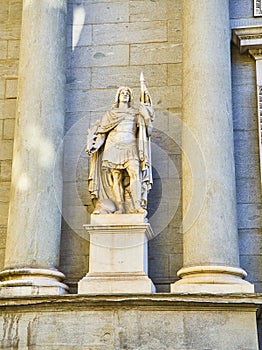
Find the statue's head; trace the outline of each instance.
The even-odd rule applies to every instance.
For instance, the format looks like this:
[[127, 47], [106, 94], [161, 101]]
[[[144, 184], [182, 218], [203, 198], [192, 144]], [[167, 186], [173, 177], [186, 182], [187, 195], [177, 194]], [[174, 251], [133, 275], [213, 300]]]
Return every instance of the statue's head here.
[[120, 87], [117, 91], [114, 104], [115, 107], [118, 107], [120, 102], [127, 102], [129, 106], [130, 107], [133, 103], [133, 94], [132, 90], [128, 87]]

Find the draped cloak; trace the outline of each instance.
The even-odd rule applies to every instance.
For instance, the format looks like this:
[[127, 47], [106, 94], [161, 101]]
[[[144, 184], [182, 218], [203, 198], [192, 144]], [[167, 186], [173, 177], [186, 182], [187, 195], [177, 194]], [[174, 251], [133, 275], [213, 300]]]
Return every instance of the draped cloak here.
[[[102, 160], [103, 158], [104, 147], [109, 133], [125, 119], [129, 115], [135, 116], [136, 130], [136, 152], [131, 154], [131, 159], [138, 159], [140, 168], [141, 190], [141, 206], [146, 208], [147, 202], [147, 195], [152, 186], [151, 144], [150, 139], [152, 128], [152, 123], [154, 116], [154, 111], [152, 106], [145, 106], [149, 117], [145, 120], [139, 113], [138, 110], [133, 107], [128, 108], [128, 110], [124, 112], [114, 107], [103, 116], [95, 132], [96, 135], [102, 134], [105, 139], [104, 144], [100, 147], [98, 151], [92, 154], [90, 164], [90, 168], [88, 182], [88, 188], [91, 194], [91, 199], [109, 199], [113, 200], [114, 196], [112, 192], [113, 181], [111, 173], [111, 169], [125, 169], [125, 164], [108, 164]], [[128, 188], [128, 181], [122, 181], [124, 182], [123, 186]], [[114, 151], [114, 147], [112, 144], [112, 151]]]

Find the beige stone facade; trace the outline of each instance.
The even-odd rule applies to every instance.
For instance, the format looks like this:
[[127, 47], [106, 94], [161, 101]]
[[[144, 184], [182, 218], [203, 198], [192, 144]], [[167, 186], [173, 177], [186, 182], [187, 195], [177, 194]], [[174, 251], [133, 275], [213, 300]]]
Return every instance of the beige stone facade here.
[[[44, 269], [41, 278], [48, 275], [48, 269], [56, 269], [54, 280], [65, 276], [64, 285], [55, 285], [59, 295], [61, 287], [67, 296], [42, 296], [50, 293], [48, 289], [28, 288], [18, 299], [7, 298], [5, 288], [0, 301], [1, 314], [0, 349], [132, 349], [195, 350], [212, 349], [217, 350], [258, 349], [256, 321], [256, 309], [258, 317], [258, 333], [261, 332], [260, 310], [262, 286], [261, 184], [256, 89], [256, 67], [253, 59], [235, 45], [231, 44], [231, 64], [229, 46], [230, 40], [224, 45], [227, 34], [238, 28], [262, 27], [262, 18], [254, 16], [254, 1], [216, 0], [188, 0], [186, 12], [182, 0], [67, 0], [46, 0], [46, 11], [38, 7], [38, 19], [31, 24], [40, 26], [35, 38], [44, 42], [46, 48], [56, 48], [39, 52], [39, 60], [34, 60], [33, 78], [27, 88], [23, 84], [27, 66], [23, 65], [18, 74], [22, 13], [25, 17], [23, 40], [28, 40], [26, 22], [30, 23], [28, 7], [33, 11], [39, 0], [2, 0], [0, 7], [0, 270], [27, 268], [35, 276]], [[152, 297], [139, 295], [111, 296], [96, 296], [77, 295], [77, 284], [88, 272], [89, 244], [83, 224], [89, 223], [92, 205], [87, 189], [88, 163], [85, 147], [87, 130], [113, 103], [116, 89], [125, 84], [134, 90], [136, 102], [139, 98], [139, 74], [143, 71], [156, 111], [152, 140], [154, 186], [149, 196], [149, 221], [157, 237], [149, 241], [148, 270], [157, 292]], [[44, 120], [52, 120], [58, 126], [51, 142], [56, 142], [56, 157], [45, 177], [49, 179], [43, 187], [46, 194], [39, 210], [25, 204], [20, 214], [29, 222], [36, 213], [35, 230], [22, 232], [16, 247], [12, 248], [10, 221], [19, 228], [19, 216], [9, 219], [9, 235], [7, 239], [8, 217], [10, 198], [15, 117], [25, 115], [28, 108], [32, 114], [27, 117], [28, 123], [40, 123], [48, 135]], [[196, 137], [195, 154], [203, 157], [207, 171], [203, 174], [217, 183], [212, 188], [215, 201], [221, 195], [216, 212], [211, 202], [205, 208], [207, 214], [197, 228], [199, 235], [186, 238], [182, 232], [183, 209], [195, 184], [187, 175], [188, 166], [182, 160], [185, 141], [182, 130], [186, 119], [191, 136]], [[204, 266], [225, 265], [225, 261], [241, 279], [247, 272], [246, 281], [255, 286], [255, 293], [229, 287], [207, 290], [199, 288], [195, 295], [192, 288], [179, 290], [174, 287], [179, 279], [177, 273], [182, 267], [201, 265], [201, 272]], [[210, 28], [208, 35], [194, 27], [193, 38], [196, 43], [194, 57], [188, 46], [189, 60], [182, 56], [183, 46], [191, 34], [182, 28], [187, 15], [190, 24], [195, 25], [193, 14], [197, 11], [203, 15], [211, 12], [202, 28]], [[37, 229], [37, 219], [53, 215], [50, 187], [58, 199], [56, 204], [62, 218], [61, 232], [56, 228], [45, 234], [45, 220], [41, 220], [41, 229]], [[63, 43], [50, 35], [50, 31], [63, 30], [56, 26], [58, 19], [63, 23], [64, 13], [58, 11], [67, 3], [66, 49], [57, 62], [55, 52], [63, 49]], [[50, 179], [59, 167], [63, 147], [63, 168], [59, 181], [63, 181], [63, 199], [59, 183], [54, 185]], [[199, 179], [196, 205], [201, 209], [206, 196]], [[214, 73], [211, 78], [206, 74], [206, 90], [202, 87], [201, 75], [208, 65], [213, 66]], [[29, 47], [24, 46], [20, 62], [36, 48], [34, 39]], [[222, 37], [218, 36], [227, 20], [224, 10], [229, 2], [230, 19]], [[37, 91], [42, 97], [42, 110], [30, 99]], [[24, 240], [31, 243], [24, 244], [21, 265], [15, 253]], [[61, 121], [64, 116], [64, 137], [62, 146], [55, 137], [61, 132]], [[29, 154], [27, 166], [31, 175], [38, 173]], [[190, 167], [194, 172], [193, 153], [185, 154]], [[207, 127], [203, 116], [211, 112], [214, 119]], [[200, 92], [206, 104], [195, 105]], [[66, 69], [66, 87], [62, 86], [63, 74], [61, 67]], [[210, 240], [207, 233], [214, 222], [216, 226]], [[19, 81], [20, 109], [17, 108], [18, 77]], [[35, 158], [41, 161], [45, 162], [46, 158], [40, 152]], [[36, 180], [33, 193], [42, 190]], [[228, 125], [219, 112], [230, 116]], [[223, 143], [213, 148], [219, 138], [218, 129]], [[236, 181], [235, 198], [230, 192]], [[191, 64], [194, 74], [186, 75]], [[229, 70], [221, 72], [227, 61]], [[59, 79], [44, 79], [51, 74]], [[62, 93], [66, 103], [63, 114]], [[66, 60], [66, 68], [61, 63], [61, 57]], [[218, 227], [224, 227], [225, 231], [220, 234]], [[233, 133], [229, 136], [228, 131], [233, 125]], [[20, 151], [15, 146], [14, 157]], [[234, 137], [234, 148], [229, 148]], [[227, 202], [229, 191], [232, 200]], [[54, 91], [59, 91], [56, 101]], [[189, 97], [196, 94], [195, 101]], [[33, 240], [38, 237], [39, 245]], [[48, 62], [54, 69], [48, 69]], [[32, 139], [38, 142], [36, 134]]]

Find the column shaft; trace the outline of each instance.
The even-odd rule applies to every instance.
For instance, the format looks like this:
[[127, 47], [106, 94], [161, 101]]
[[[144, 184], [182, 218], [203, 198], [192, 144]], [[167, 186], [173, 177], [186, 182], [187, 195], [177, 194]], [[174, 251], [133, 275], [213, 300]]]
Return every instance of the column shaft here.
[[[239, 291], [244, 288], [251, 290], [252, 286], [243, 280], [246, 274], [239, 266], [239, 260], [237, 230], [233, 135], [231, 103], [231, 74], [230, 51], [229, 6], [228, 0], [216, 0], [206, 1], [184, 0], [183, 7], [183, 120], [186, 129], [193, 134], [200, 148], [205, 165], [193, 174], [189, 156], [194, 152], [193, 145], [186, 132], [183, 133], [183, 201], [184, 225], [184, 267], [177, 273], [182, 279], [171, 287], [174, 292], [180, 286], [187, 285], [188, 290], [196, 290], [197, 286], [188, 286], [197, 283], [199, 291], [208, 290], [220, 290], [216, 285], [225, 284], [240, 284], [234, 289]], [[189, 211], [191, 198], [194, 188], [205, 179], [204, 186], [197, 190], [205, 191], [203, 196], [204, 200], [199, 205], [198, 211]], [[220, 291], [234, 291], [232, 286], [228, 289], [223, 286]]]
[[[58, 271], [61, 223], [61, 215], [60, 211], [62, 198], [62, 158], [61, 145], [64, 127], [64, 99], [66, 47], [66, 14], [67, 4], [66, 0], [23, 0], [23, 11], [19, 69], [18, 106], [14, 144], [11, 195], [6, 249], [5, 262], [5, 269], [0, 275], [2, 280], [1, 287], [20, 286], [21, 293], [46, 293], [46, 286], [51, 294], [64, 292], [66, 286], [59, 281], [65, 276]], [[30, 286], [36, 286], [40, 288], [38, 292], [30, 290]]]

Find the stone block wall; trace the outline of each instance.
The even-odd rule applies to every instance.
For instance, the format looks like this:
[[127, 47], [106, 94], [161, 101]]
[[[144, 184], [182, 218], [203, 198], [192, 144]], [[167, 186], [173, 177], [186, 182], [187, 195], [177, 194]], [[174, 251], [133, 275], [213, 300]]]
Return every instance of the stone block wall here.
[[136, 1], [77, 1], [69, 0], [68, 5], [68, 37], [67, 48], [68, 62], [67, 85], [67, 105], [65, 143], [65, 156], [64, 201], [63, 213], [64, 221], [62, 237], [61, 267], [67, 276], [69, 285], [72, 285], [86, 273], [88, 268], [88, 240], [82, 229], [82, 224], [89, 222], [89, 217], [92, 207], [87, 189], [88, 158], [84, 152], [87, 130], [91, 123], [100, 118], [113, 104], [116, 90], [119, 86], [127, 85], [133, 89], [136, 103], [139, 102], [139, 74], [143, 70], [156, 110], [155, 128], [152, 139], [153, 148], [154, 186], [149, 199], [149, 218], [157, 236], [149, 245], [149, 274], [161, 291], [168, 291], [170, 283], [176, 279], [176, 272], [182, 265], [182, 237], [180, 232], [181, 216], [180, 194], [181, 166], [180, 132], [181, 128], [181, 32], [182, 0]]
[[7, 0], [1, 2], [0, 9], [0, 268], [2, 271], [4, 260], [5, 243], [9, 204], [9, 197], [11, 176], [13, 143], [14, 135], [14, 128], [16, 112], [17, 84], [19, 51], [21, 20], [22, 0]]

